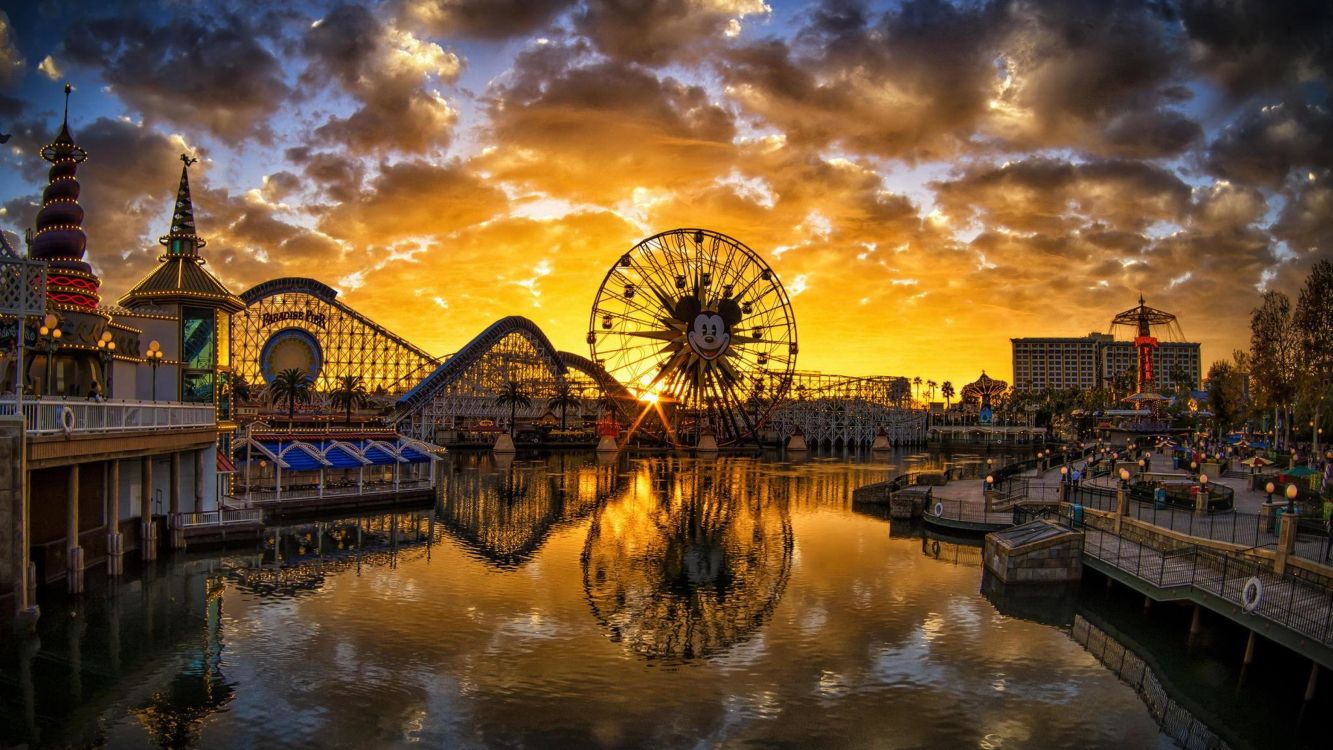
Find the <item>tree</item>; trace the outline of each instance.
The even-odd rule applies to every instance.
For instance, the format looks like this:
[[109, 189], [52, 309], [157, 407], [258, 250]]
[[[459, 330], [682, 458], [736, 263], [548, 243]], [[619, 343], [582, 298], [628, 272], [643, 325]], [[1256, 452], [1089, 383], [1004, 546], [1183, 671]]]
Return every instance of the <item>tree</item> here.
[[915, 396], [919, 401], [920, 395], [920, 389], [923, 383], [923, 379], [919, 376], [913, 377], [912, 383], [914, 387], [914, 392]]
[[333, 406], [345, 408], [345, 422], [350, 428], [351, 424], [351, 413], [353, 408], [360, 409], [365, 408], [369, 402], [369, 397], [362, 377], [358, 375], [346, 375], [339, 378], [338, 383], [330, 394]]
[[926, 386], [929, 393], [929, 400], [933, 401], [935, 395], [935, 391], [938, 385], [936, 381], [932, 380], [926, 380]]
[[288, 407], [289, 427], [294, 423], [294, 411], [297, 403], [310, 403], [313, 391], [313, 384], [311, 378], [305, 372], [298, 368], [289, 368], [280, 372], [269, 387], [270, 397], [273, 402], [281, 403], [285, 401]]
[[505, 385], [502, 391], [495, 399], [495, 404], [502, 407], [507, 405], [510, 407], [511, 415], [509, 426], [510, 436], [514, 437], [515, 428], [516, 410], [519, 407], [527, 408], [531, 406], [531, 400], [519, 382], [510, 379]]
[[1313, 267], [1300, 294], [1294, 311], [1293, 324], [1298, 342], [1298, 354], [1300, 377], [1299, 388], [1303, 409], [1312, 419], [1311, 429], [1314, 453], [1318, 453], [1320, 422], [1326, 408], [1333, 404], [1333, 283], [1333, 261], [1319, 260]]
[[1245, 393], [1245, 374], [1232, 363], [1225, 360], [1220, 360], [1212, 364], [1207, 374], [1207, 386], [1209, 409], [1212, 413], [1219, 439], [1242, 422], [1246, 412]]
[[568, 407], [577, 407], [581, 405], [581, 400], [568, 383], [561, 383], [557, 389], [556, 393], [548, 401], [548, 408], [560, 410], [562, 432], [566, 427], [566, 412]]
[[[1274, 443], [1278, 442], [1282, 435], [1278, 428], [1279, 421], [1289, 432], [1290, 408], [1295, 396], [1299, 364], [1297, 360], [1298, 341], [1291, 317], [1291, 305], [1287, 296], [1274, 290], [1264, 293], [1262, 303], [1251, 314], [1251, 370], [1252, 394], [1264, 408], [1271, 408], [1274, 412]], [[1285, 446], [1290, 440], [1281, 440]]]
[[941, 384], [941, 394], [946, 401], [946, 410], [948, 410], [950, 406], [952, 398], [954, 397], [956, 392], [952, 383], [946, 380]]

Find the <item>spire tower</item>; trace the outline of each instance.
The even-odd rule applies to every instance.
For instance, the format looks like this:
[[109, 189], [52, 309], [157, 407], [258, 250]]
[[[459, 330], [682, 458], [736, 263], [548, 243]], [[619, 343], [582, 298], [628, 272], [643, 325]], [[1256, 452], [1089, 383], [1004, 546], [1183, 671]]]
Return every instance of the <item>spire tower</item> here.
[[196, 232], [191, 195], [188, 179], [188, 168], [199, 160], [182, 153], [180, 157], [183, 164], [171, 226], [169, 233], [159, 239], [160, 243], [166, 247], [168, 256], [179, 256], [198, 257], [198, 251], [207, 244]]
[[54, 305], [90, 309], [95, 309], [100, 301], [100, 280], [85, 259], [87, 237], [82, 227], [84, 212], [78, 201], [81, 188], [76, 176], [78, 165], [87, 159], [87, 152], [73, 141], [68, 125], [68, 104], [72, 86], [65, 84], [65, 114], [60, 131], [54, 141], [41, 149], [41, 157], [52, 164], [48, 174], [49, 182], [43, 193], [43, 204], [36, 217], [36, 229], [29, 254], [48, 263], [47, 296]]

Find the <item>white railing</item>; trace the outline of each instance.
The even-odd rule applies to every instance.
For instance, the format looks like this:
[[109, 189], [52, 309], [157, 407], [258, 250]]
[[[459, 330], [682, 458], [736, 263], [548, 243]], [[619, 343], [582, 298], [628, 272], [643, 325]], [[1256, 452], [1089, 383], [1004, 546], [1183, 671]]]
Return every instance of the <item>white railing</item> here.
[[261, 509], [242, 509], [238, 510], [204, 511], [178, 514], [176, 518], [176, 527], [181, 528], [187, 528], [209, 526], [222, 526], [239, 524], [256, 523], [261, 521]]
[[[35, 400], [23, 399], [22, 410], [26, 420], [28, 435], [112, 433], [168, 428], [211, 427], [217, 422], [213, 404], [191, 404], [175, 402], [153, 402], [118, 400], [101, 401], [43, 398]], [[16, 403], [12, 396], [0, 397], [0, 415], [15, 415]]]
[[241, 501], [247, 500], [256, 503], [264, 503], [317, 498], [331, 498], [353, 496], [364, 494], [379, 494], [389, 492], [402, 492], [429, 489], [434, 486], [432, 479], [402, 479], [396, 485], [392, 482], [366, 482], [363, 487], [352, 486], [319, 488], [315, 487], [285, 488], [278, 492], [271, 488], [257, 489], [247, 492], [242, 488], [236, 488], [236, 500]]

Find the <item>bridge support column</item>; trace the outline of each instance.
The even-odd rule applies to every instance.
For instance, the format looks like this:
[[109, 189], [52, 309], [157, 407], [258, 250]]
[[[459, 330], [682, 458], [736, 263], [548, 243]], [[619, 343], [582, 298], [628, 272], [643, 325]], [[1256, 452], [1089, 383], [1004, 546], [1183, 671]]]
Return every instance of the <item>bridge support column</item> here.
[[1117, 489], [1116, 496], [1116, 510], [1114, 522], [1114, 532], [1117, 536], [1121, 533], [1122, 521], [1127, 514], [1128, 510], [1128, 501], [1127, 494], [1123, 486]]
[[1193, 608], [1192, 618], [1189, 633], [1188, 643], [1192, 645], [1196, 639], [1201, 630], [1201, 606], [1196, 603]]
[[1308, 705], [1314, 698], [1317, 687], [1317, 681], [1320, 668], [1318, 662], [1312, 662], [1311, 669], [1308, 679], [1304, 695], [1304, 703]]
[[169, 492], [169, 506], [168, 525], [172, 549], [184, 549], [186, 545], [184, 531], [180, 524], [181, 502], [180, 482], [181, 476], [181, 469], [180, 452], [171, 453], [169, 479], [170, 483]]
[[74, 464], [69, 467], [67, 494], [67, 583], [69, 593], [82, 593], [84, 589], [84, 552], [79, 543], [79, 464]]
[[1244, 683], [1249, 667], [1253, 661], [1254, 657], [1256, 642], [1256, 632], [1250, 629], [1243, 658], [1241, 673], [1238, 680], [1238, 688]]
[[123, 574], [123, 538], [119, 528], [119, 519], [121, 506], [119, 460], [111, 460], [108, 465], [106, 489], [108, 495], [106, 524], [108, 528], [107, 543], [107, 575], [114, 577]]
[[151, 458], [147, 457], [141, 459], [141, 554], [142, 560], [147, 561], [155, 560], [157, 556], [157, 530], [153, 520], [152, 507], [153, 485], [153, 462]]

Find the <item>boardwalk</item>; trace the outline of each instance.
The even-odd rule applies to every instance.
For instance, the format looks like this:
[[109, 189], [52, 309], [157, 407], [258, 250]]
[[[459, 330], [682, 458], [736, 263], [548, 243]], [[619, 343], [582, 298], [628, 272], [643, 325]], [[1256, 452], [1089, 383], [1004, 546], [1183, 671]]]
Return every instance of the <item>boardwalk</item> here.
[[[1234, 553], [1225, 553], [1192, 544], [1147, 536], [1126, 527], [1121, 534], [1113, 533], [1112, 520], [1093, 516], [1085, 523], [1085, 560], [1115, 578], [1133, 577], [1151, 598], [1162, 600], [1190, 600], [1203, 604], [1236, 621], [1258, 630], [1333, 669], [1333, 590], [1328, 579], [1293, 570], [1277, 575], [1265, 561]], [[1248, 584], [1253, 607], [1247, 607], [1245, 599]], [[1257, 594], [1251, 580], [1258, 580]]]

